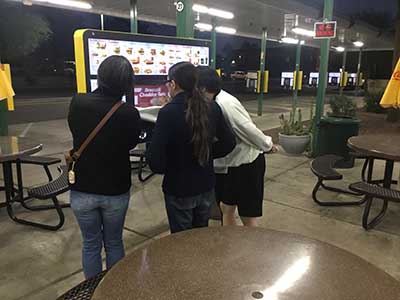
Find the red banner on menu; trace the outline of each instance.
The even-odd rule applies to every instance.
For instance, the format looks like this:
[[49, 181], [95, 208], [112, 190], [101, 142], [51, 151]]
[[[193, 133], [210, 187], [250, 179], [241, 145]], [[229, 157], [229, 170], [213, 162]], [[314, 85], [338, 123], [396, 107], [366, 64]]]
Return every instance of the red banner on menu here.
[[134, 96], [135, 106], [140, 107], [145, 107], [156, 106], [160, 105], [165, 102], [165, 100], [168, 96], [168, 88], [164, 85], [144, 85], [142, 86], [136, 86], [134, 90], [135, 90]]
[[316, 22], [314, 26], [315, 34], [314, 38], [316, 39], [335, 38], [336, 36], [336, 29], [337, 25], [336, 21], [331, 21], [333, 22]]

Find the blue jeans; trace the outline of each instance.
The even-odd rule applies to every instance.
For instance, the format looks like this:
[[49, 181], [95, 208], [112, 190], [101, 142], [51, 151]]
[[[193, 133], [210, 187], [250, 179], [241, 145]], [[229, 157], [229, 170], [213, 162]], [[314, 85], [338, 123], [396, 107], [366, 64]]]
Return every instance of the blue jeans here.
[[130, 198], [130, 193], [114, 196], [108, 196], [71, 191], [70, 198], [72, 209], [80, 227], [83, 241], [82, 256], [82, 263], [85, 276], [88, 279], [102, 272], [102, 261], [101, 254], [104, 242], [107, 270], [120, 260], [125, 255], [122, 237], [123, 228]]
[[215, 199], [214, 191], [208, 192], [192, 197], [181, 198], [169, 195], [165, 195], [166, 207], [171, 233], [174, 233], [195, 228], [208, 227], [208, 224], [210, 216], [212, 203]]

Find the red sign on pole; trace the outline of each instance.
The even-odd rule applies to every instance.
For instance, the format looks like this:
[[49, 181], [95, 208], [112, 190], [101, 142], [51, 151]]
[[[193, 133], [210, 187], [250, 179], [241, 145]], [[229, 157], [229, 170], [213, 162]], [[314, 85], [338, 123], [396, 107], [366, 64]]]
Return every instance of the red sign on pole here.
[[335, 38], [336, 36], [337, 21], [330, 21], [328, 22], [319, 22], [315, 23], [314, 28], [315, 34], [314, 38], [317, 39]]

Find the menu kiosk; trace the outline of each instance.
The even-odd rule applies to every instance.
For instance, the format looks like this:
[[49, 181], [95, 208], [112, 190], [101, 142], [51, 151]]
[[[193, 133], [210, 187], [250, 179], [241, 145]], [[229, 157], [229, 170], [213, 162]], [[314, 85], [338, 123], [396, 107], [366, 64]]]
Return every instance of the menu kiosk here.
[[349, 73], [348, 77], [348, 81], [347, 85], [351, 87], [355, 87], [356, 86], [357, 78], [357, 73]]
[[292, 72], [282, 72], [281, 77], [281, 86], [285, 89], [289, 89], [293, 87], [294, 79], [294, 73]]
[[330, 72], [328, 77], [328, 81], [329, 85], [334, 86], [338, 86], [340, 84], [340, 80], [341, 74], [340, 72]]
[[128, 97], [133, 99], [133, 103], [141, 112], [141, 116], [145, 112], [157, 115], [159, 109], [158, 105], [160, 98], [167, 96], [167, 90], [164, 84], [169, 70], [171, 66], [179, 62], [185, 61], [190, 62], [197, 66], [208, 66], [210, 57], [210, 42], [206, 40], [189, 39], [117, 32], [105, 31], [85, 29], [75, 31], [74, 38], [77, 85], [78, 92], [85, 93], [94, 91], [97, 87], [97, 72], [100, 65], [107, 57], [114, 55], [120, 55], [125, 57], [131, 62], [135, 75], [135, 91], [133, 97]]
[[312, 87], [317, 87], [319, 82], [319, 73], [317, 72], [311, 72], [309, 76], [309, 86]]

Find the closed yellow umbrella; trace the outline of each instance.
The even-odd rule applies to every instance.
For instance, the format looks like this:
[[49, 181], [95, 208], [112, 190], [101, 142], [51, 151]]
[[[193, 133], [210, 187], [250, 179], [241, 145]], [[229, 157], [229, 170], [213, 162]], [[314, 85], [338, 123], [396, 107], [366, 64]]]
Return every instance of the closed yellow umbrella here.
[[400, 108], [400, 58], [399, 60], [389, 83], [387, 87], [383, 97], [381, 100], [380, 105], [385, 108]]
[[0, 101], [7, 99], [8, 109], [10, 110], [14, 110], [13, 96], [15, 95], [14, 91], [11, 84], [10, 75], [9, 65], [1, 65], [0, 63]]

